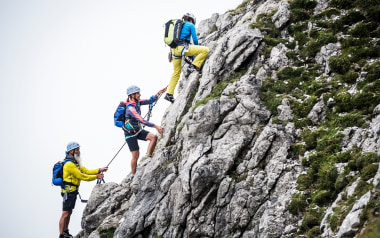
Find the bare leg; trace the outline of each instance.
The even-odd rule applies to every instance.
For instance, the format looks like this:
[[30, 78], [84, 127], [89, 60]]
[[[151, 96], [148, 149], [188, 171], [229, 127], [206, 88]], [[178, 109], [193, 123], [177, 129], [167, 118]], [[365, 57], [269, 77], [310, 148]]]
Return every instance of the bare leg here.
[[131, 172], [133, 176], [136, 172], [137, 163], [139, 156], [139, 150], [135, 151], [130, 152], [132, 153], [131, 168]]
[[70, 221], [70, 217], [72, 213], [72, 211], [63, 211], [59, 222], [59, 231], [61, 235], [65, 230], [68, 230], [68, 226]]
[[158, 138], [157, 135], [153, 134], [154, 133], [149, 133], [146, 138], [146, 140], [149, 140], [150, 142], [147, 149], [147, 155], [152, 155], [155, 147], [156, 146], [157, 138]]

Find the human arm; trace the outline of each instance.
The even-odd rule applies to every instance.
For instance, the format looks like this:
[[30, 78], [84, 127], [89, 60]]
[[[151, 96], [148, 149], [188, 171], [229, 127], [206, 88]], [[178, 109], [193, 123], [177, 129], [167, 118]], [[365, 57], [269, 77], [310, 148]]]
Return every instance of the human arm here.
[[129, 106], [128, 108], [127, 106], [126, 118], [132, 117], [141, 123], [149, 127], [154, 127], [154, 124], [148, 121], [144, 120], [138, 112], [137, 112], [135, 107], [131, 106]]
[[154, 124], [154, 128], [161, 134], [163, 134], [163, 128], [161, 126], [155, 125]]
[[91, 174], [91, 175], [95, 174], [97, 179], [102, 179], [104, 178], [104, 174], [102, 174], [102, 172], [106, 172], [108, 169], [108, 167], [98, 168], [100, 169], [89, 170], [86, 168], [82, 166], [81, 169], [81, 171], [87, 174]]
[[190, 28], [191, 36], [193, 40], [194, 45], [199, 45], [198, 38], [196, 32], [195, 26], [192, 24], [190, 24]]
[[102, 167], [104, 168], [99, 168], [99, 173], [97, 175], [97, 179], [101, 179], [101, 181], [104, 177], [103, 171], [104, 172], [106, 172], [108, 169], [108, 167]]
[[167, 90], [167, 87], [164, 88], [160, 90], [159, 91], [159, 92], [152, 96], [151, 97], [150, 99], [141, 100], [139, 101], [140, 105], [144, 105], [149, 104], [151, 99], [154, 101], [152, 102], [156, 102], [161, 95]]
[[104, 168], [99, 168], [99, 173], [104, 172], [106, 172], [108, 169], [108, 167], [102, 167]]
[[[164, 88], [160, 90], [159, 91], [159, 92], [152, 96], [151, 97], [153, 101], [153, 102], [157, 101], [160, 95], [164, 93], [167, 89], [167, 87]], [[149, 104], [151, 99], [142, 99], [144, 100], [140, 100], [139, 103], [141, 105], [145, 105]]]
[[100, 169], [89, 170], [82, 166], [80, 169], [72, 162], [67, 162], [64, 167], [64, 174], [68, 174], [72, 177], [64, 180], [79, 185], [81, 180], [88, 181], [92, 181], [96, 179], [97, 178], [96, 174], [98, 174], [99, 170]]
[[80, 171], [85, 174], [91, 175], [95, 175], [101, 172], [100, 169], [94, 169], [90, 170], [86, 168], [83, 166], [81, 166]]
[[167, 87], [166, 87], [162, 89], [154, 96], [157, 96], [157, 98], [167, 90]]
[[187, 21], [186, 20], [181, 31], [180, 39], [184, 39], [187, 43], [190, 43], [190, 37], [192, 37], [194, 45], [199, 45], [198, 40], [194, 24], [191, 23]]

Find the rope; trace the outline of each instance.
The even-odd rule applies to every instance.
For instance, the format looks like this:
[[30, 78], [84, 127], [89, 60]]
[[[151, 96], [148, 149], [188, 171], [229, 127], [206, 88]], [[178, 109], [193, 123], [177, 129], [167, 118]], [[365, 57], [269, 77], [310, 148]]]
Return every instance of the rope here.
[[[125, 137], [125, 141], [121, 147], [111, 160], [106, 167], [110, 167], [109, 166], [113, 161], [119, 153], [123, 148], [127, 142], [127, 139], [137, 136], [144, 128], [145, 126], [144, 124], [141, 129], [135, 134], [130, 136]], [[149, 121], [151, 116], [151, 113], [153, 108], [156, 104], [160, 98], [163, 93], [159, 93], [159, 94], [156, 101], [154, 103], [152, 97], [150, 98], [149, 109], [148, 113], [142, 118], [148, 117], [147, 118], [146, 120]], [[104, 179], [97, 179], [97, 184], [105, 183]]]

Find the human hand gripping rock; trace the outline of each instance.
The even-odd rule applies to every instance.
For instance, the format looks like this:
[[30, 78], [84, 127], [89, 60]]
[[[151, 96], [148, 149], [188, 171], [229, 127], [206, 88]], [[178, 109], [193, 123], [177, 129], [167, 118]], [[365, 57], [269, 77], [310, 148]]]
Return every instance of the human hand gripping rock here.
[[161, 126], [155, 125], [154, 128], [161, 134], [163, 134], [163, 128]]

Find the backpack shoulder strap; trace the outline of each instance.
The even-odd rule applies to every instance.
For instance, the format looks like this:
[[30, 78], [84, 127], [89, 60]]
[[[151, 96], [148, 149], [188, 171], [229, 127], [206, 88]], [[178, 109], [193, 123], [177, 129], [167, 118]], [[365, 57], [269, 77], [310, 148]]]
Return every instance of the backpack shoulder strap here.
[[[67, 185], [71, 186], [75, 186], [78, 187], [78, 185], [73, 184], [73, 183], [62, 180], [62, 183], [61, 188], [65, 189], [66, 184]], [[69, 159], [65, 159], [63, 162], [63, 166], [68, 162], [70, 162], [75, 163], [73, 164], [77, 166], [78, 165], [75, 160]]]
[[68, 162], [75, 162], [71, 159], [64, 159], [63, 164], [66, 164]]
[[138, 112], [138, 106], [139, 102], [135, 105], [131, 104], [127, 104], [126, 107], [126, 109], [130, 107], [134, 107]]
[[65, 159], [63, 163], [64, 166], [67, 162], [71, 162], [75, 164], [74, 165], [78, 166], [78, 164], [75, 160], [71, 159]]

